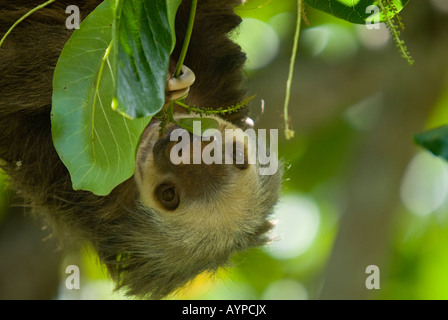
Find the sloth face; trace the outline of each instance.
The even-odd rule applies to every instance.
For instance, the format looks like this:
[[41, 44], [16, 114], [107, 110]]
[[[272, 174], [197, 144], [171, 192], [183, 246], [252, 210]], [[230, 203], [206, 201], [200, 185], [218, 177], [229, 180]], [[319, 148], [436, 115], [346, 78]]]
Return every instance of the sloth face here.
[[[151, 208], [159, 215], [175, 224], [187, 225], [194, 229], [198, 227], [204, 227], [208, 230], [219, 230], [228, 233], [238, 225], [252, 219], [248, 214], [255, 201], [254, 192], [260, 189], [260, 181], [257, 171], [256, 164], [249, 164], [248, 154], [253, 142], [249, 139], [245, 139], [242, 134], [236, 134], [232, 140], [226, 141], [225, 136], [229, 129], [237, 129], [237, 127], [221, 119], [215, 118], [219, 123], [219, 128], [215, 135], [204, 138], [195, 135], [173, 124], [168, 125], [164, 136], [159, 136], [159, 125], [157, 121], [150, 124], [143, 134], [137, 155], [135, 177], [140, 195], [140, 200], [144, 206]], [[184, 148], [179, 148], [178, 131], [182, 130]], [[209, 156], [218, 161], [210, 162]]]
[[[133, 295], [152, 291], [152, 297], [161, 297], [182, 286], [202, 272], [212, 272], [227, 264], [234, 253], [265, 244], [269, 238], [267, 234], [272, 225], [269, 219], [278, 200], [281, 186], [282, 168], [269, 175], [260, 174], [261, 166], [252, 157], [255, 147], [259, 148], [258, 138], [248, 135], [236, 126], [220, 118], [208, 116], [218, 121], [219, 127], [210, 135], [195, 135], [171, 123], [166, 126], [164, 135], [160, 135], [160, 122], [152, 120], [142, 135], [137, 152], [134, 179], [138, 194], [137, 208], [122, 216], [127, 228], [112, 232], [122, 252], [119, 264], [126, 271], [117, 275], [122, 283], [127, 283]], [[187, 67], [180, 79], [167, 77], [167, 101], [185, 94], [195, 78], [187, 78], [191, 71]], [[191, 116], [175, 109], [175, 120]]]
[[[117, 221], [114, 226], [126, 225], [126, 229], [120, 228], [109, 233], [120, 248], [120, 259], [111, 261], [112, 271], [120, 281], [128, 286], [131, 294], [144, 294], [151, 291], [154, 298], [161, 297], [182, 286], [199, 274], [205, 271], [212, 272], [227, 264], [234, 253], [253, 247], [265, 244], [268, 240], [267, 233], [272, 225], [268, 219], [278, 199], [281, 185], [282, 168], [272, 175], [260, 175], [258, 163], [251, 163], [249, 155], [253, 141], [244, 138], [241, 130], [230, 140], [225, 139], [226, 129], [237, 129], [234, 125], [221, 119], [215, 118], [219, 124], [219, 129], [216, 134], [205, 139], [182, 130], [183, 139], [172, 139], [179, 128], [173, 124], [168, 125], [163, 136], [159, 135], [159, 123], [153, 120], [143, 133], [137, 153], [134, 178], [138, 193], [137, 210], [130, 210]], [[201, 157], [200, 161], [194, 160], [197, 149], [201, 151], [203, 156], [208, 154], [221, 161], [210, 162], [206, 157]], [[179, 140], [191, 142], [188, 148], [179, 148]], [[189, 116], [176, 113], [176, 118]], [[211, 153], [210, 146], [215, 147]]]

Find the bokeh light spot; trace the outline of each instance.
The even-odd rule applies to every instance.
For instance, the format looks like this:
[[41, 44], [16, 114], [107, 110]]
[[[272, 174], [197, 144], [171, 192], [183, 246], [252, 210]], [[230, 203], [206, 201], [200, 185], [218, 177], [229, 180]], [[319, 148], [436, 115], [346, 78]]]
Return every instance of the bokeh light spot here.
[[369, 29], [364, 25], [356, 25], [356, 29], [358, 37], [362, 45], [368, 49], [373, 50], [378, 50], [384, 48], [391, 38], [390, 32], [384, 23], [377, 24], [378, 29], [372, 28], [374, 29]]
[[308, 300], [308, 293], [306, 288], [300, 283], [294, 280], [290, 279], [283, 279], [272, 283], [267, 287], [263, 293], [262, 298], [264, 300]]
[[244, 18], [237, 33], [232, 36], [232, 39], [241, 46], [243, 51], [246, 53], [247, 57], [246, 69], [251, 70], [263, 68], [273, 61], [279, 52], [280, 42], [278, 35], [270, 25], [254, 18]]
[[278, 222], [273, 231], [273, 237], [275, 240], [271, 245], [267, 247], [268, 253], [272, 256], [278, 259], [287, 259], [296, 257], [302, 254], [308, 250], [312, 244], [318, 232], [320, 224], [320, 212], [318, 207], [314, 200], [308, 197], [297, 194], [284, 195], [275, 216]]
[[330, 23], [331, 24], [326, 24], [304, 30], [301, 36], [301, 43], [304, 49], [308, 51], [313, 56], [319, 57], [328, 62], [333, 63], [339, 62], [353, 57], [357, 50], [358, 44], [354, 36], [352, 27], [348, 27]]
[[445, 13], [448, 13], [448, 1], [446, 0], [430, 0], [431, 4], [437, 9]]
[[446, 199], [448, 194], [448, 164], [441, 159], [427, 152], [423, 152], [414, 156], [407, 168], [401, 186], [401, 198], [405, 206], [413, 213], [420, 216], [428, 215], [441, 206]]

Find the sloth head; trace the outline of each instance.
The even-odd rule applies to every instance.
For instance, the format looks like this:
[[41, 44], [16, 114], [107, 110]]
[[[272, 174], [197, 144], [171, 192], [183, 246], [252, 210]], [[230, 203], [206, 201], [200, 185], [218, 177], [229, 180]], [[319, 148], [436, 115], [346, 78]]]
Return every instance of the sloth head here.
[[[268, 219], [279, 196], [282, 171], [280, 167], [273, 175], [260, 175], [258, 162], [250, 163], [248, 155], [255, 142], [245, 137], [240, 129], [231, 141], [225, 139], [226, 129], [237, 130], [237, 126], [216, 117], [219, 123], [219, 129], [207, 141], [185, 130], [183, 134], [188, 141], [192, 152], [186, 157], [188, 150], [175, 149], [179, 139], [173, 139], [173, 134], [182, 129], [173, 124], [167, 126], [164, 135], [160, 136], [158, 121], [151, 122], [142, 136], [136, 159], [136, 166], [134, 178], [138, 193], [138, 210], [131, 210], [123, 216], [127, 229], [121, 228], [109, 241], [115, 242], [122, 251], [114, 259], [114, 263], [108, 263], [112, 275], [117, 277], [119, 285], [126, 287], [129, 293], [133, 295], [160, 298], [183, 286], [197, 275], [205, 271], [213, 272], [228, 263], [232, 254], [248, 248], [265, 244], [268, 239], [267, 233], [272, 226]], [[222, 162], [207, 164], [201, 156], [200, 163], [193, 164], [194, 150], [198, 145], [203, 154], [215, 142], [212, 155], [217, 156], [216, 152], [222, 152]], [[179, 157], [181, 152], [184, 160], [193, 160], [180, 163], [172, 159], [174, 153]]]

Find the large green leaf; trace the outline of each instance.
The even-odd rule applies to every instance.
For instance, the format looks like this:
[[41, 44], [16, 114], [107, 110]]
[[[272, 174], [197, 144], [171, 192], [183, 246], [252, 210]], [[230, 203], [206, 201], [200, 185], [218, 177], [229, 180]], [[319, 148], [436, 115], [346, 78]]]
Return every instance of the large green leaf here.
[[416, 143], [427, 149], [435, 155], [443, 158], [448, 161], [448, 125], [446, 125], [415, 135], [414, 139]]
[[136, 0], [122, 0], [117, 7], [114, 34], [114, 48], [118, 63], [115, 77], [117, 82], [113, 106], [118, 111], [132, 118], [138, 118], [156, 114], [163, 107], [165, 100], [165, 91], [166, 77], [169, 65], [170, 54], [175, 46], [174, 20], [176, 12], [181, 0], [154, 0], [150, 1]]
[[112, 26], [114, 19], [115, 1], [106, 0], [83, 21], [79, 29], [75, 31], [62, 52], [54, 73], [53, 85], [52, 132], [55, 147], [61, 159], [68, 169], [70, 173], [74, 189], [88, 190], [98, 195], [107, 195], [116, 186], [131, 176], [134, 172], [135, 154], [141, 133], [149, 122], [150, 118], [130, 120], [112, 110], [111, 105], [114, 88], [112, 73], [114, 62], [110, 53], [112, 38]]
[[165, 85], [170, 55], [175, 45], [174, 26], [175, 14], [181, 0], [106, 0], [82, 22], [80, 29], [75, 31], [63, 50], [55, 70], [53, 83], [52, 131], [55, 148], [70, 173], [74, 190], [87, 190], [99, 195], [107, 195], [115, 187], [134, 174], [135, 156], [141, 134], [153, 115], [163, 108]]
[[[348, 21], [352, 23], [361, 24], [365, 24], [367, 20], [371, 18], [372, 13], [365, 10], [371, 5], [378, 6], [378, 0], [304, 0], [308, 5], [337, 17]], [[408, 0], [392, 0], [392, 2], [398, 12], [402, 10], [404, 6], [408, 3]], [[384, 16], [380, 14], [380, 21], [384, 21]], [[391, 11], [388, 16], [389, 18], [393, 17], [393, 13]], [[383, 0], [383, 4], [387, 2]]]

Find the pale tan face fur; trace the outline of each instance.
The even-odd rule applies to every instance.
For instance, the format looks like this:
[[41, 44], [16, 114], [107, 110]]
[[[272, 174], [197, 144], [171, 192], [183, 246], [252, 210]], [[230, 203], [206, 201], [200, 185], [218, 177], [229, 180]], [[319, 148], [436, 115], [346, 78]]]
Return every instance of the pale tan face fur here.
[[[233, 160], [235, 150], [244, 150], [245, 158], [245, 164], [177, 164], [173, 164], [170, 159], [170, 150], [178, 141], [169, 142], [169, 136], [175, 125], [168, 125], [165, 137], [159, 137], [159, 123], [152, 123], [147, 129], [143, 135], [137, 155], [135, 177], [140, 195], [140, 200], [143, 205], [152, 209], [161, 221], [165, 221], [169, 225], [182, 229], [182, 241], [193, 243], [210, 238], [220, 238], [219, 243], [231, 246], [234, 239], [240, 232], [248, 232], [262, 221], [256, 223], [252, 210], [255, 199], [251, 199], [252, 191], [261, 189], [259, 176], [257, 170], [256, 164], [248, 164], [247, 157], [250, 142], [241, 134], [236, 134], [235, 148], [226, 148], [224, 129], [238, 129], [235, 126], [221, 119], [216, 118], [220, 124], [219, 129], [222, 134], [222, 163], [229, 159]], [[201, 142], [203, 147], [209, 142]], [[192, 138], [201, 138], [190, 134]], [[176, 117], [186, 117], [186, 115], [179, 115]], [[156, 144], [163, 146], [155, 148]]]
[[[174, 164], [170, 153], [179, 142], [170, 140], [171, 133], [179, 127], [173, 124], [167, 124], [164, 136], [159, 136], [159, 123], [154, 119], [143, 133], [137, 153], [134, 178], [138, 193], [138, 210], [132, 210], [125, 216], [126, 222], [133, 230], [120, 230], [119, 241], [123, 253], [121, 261], [125, 272], [120, 273], [120, 280], [132, 287], [131, 294], [152, 292], [152, 297], [161, 297], [184, 285], [203, 271], [213, 272], [228, 263], [234, 253], [265, 244], [268, 240], [267, 233], [272, 226], [269, 219], [278, 200], [281, 186], [282, 168], [272, 175], [259, 175], [259, 164], [248, 157], [254, 146], [255, 140], [246, 138], [242, 130], [233, 131], [235, 138], [225, 141], [226, 129], [238, 129], [234, 125], [220, 118], [214, 117], [218, 122], [222, 148], [222, 163]], [[186, 75], [184, 79], [168, 79], [167, 100], [176, 99], [187, 91], [192, 82]], [[192, 117], [175, 108], [174, 118]], [[199, 150], [210, 150], [210, 142], [199, 143]], [[231, 160], [239, 154], [244, 154], [244, 164]], [[185, 141], [202, 138], [186, 132]], [[220, 139], [215, 139], [213, 145], [219, 145]], [[232, 144], [233, 148], [228, 148], [225, 144]], [[194, 155], [190, 148], [190, 159]]]
[[[248, 163], [249, 148], [254, 148], [255, 141], [245, 139], [242, 131], [232, 124], [214, 116], [208, 116], [218, 121], [222, 140], [222, 164], [189, 164], [173, 164], [170, 158], [170, 150], [178, 141], [170, 141], [170, 133], [178, 127], [173, 124], [168, 125], [163, 137], [159, 136], [159, 123], [153, 120], [142, 136], [137, 154], [135, 176], [141, 203], [153, 213], [166, 233], [173, 231], [170, 239], [179, 242], [176, 246], [193, 248], [202, 241], [213, 241], [217, 251], [232, 251], [243, 234], [254, 233], [266, 221], [252, 212], [260, 196], [258, 191], [262, 189], [256, 165]], [[184, 66], [183, 73], [179, 78], [167, 77], [167, 100], [173, 100], [188, 93], [190, 86], [195, 82], [195, 76], [192, 70]], [[225, 129], [236, 129], [233, 148], [226, 148]], [[245, 164], [238, 164], [233, 161], [237, 151], [244, 154]], [[175, 118], [191, 117], [180, 110], [175, 108]], [[189, 133], [191, 140], [202, 138]], [[202, 142], [200, 147], [204, 148], [209, 142]], [[193, 148], [191, 143], [190, 155], [192, 160]]]

